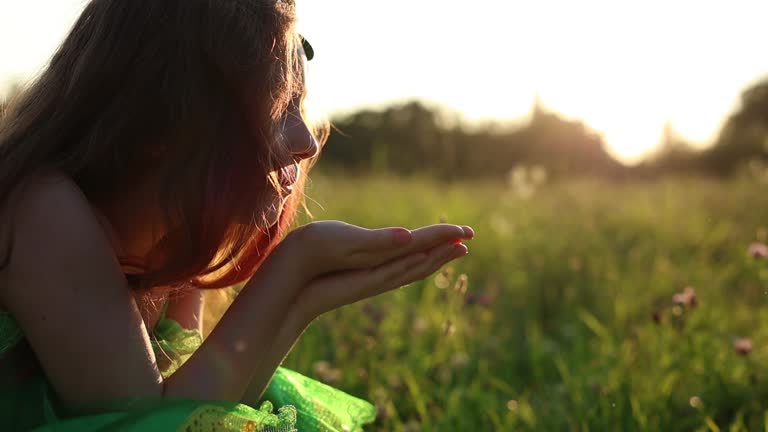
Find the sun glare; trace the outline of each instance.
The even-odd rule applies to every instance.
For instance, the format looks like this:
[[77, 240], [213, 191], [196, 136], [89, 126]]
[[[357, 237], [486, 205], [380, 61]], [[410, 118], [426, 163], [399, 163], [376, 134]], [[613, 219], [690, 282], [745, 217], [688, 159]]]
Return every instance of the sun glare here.
[[[546, 108], [572, 119], [580, 119], [601, 134], [613, 154], [625, 161], [634, 161], [659, 143], [664, 125], [669, 121], [678, 134], [695, 144], [705, 145], [711, 141], [746, 85], [768, 73], [768, 56], [760, 54], [764, 33], [763, 17], [768, 14], [768, 3], [763, 1], [713, 2], [651, 0], [638, 2], [544, 0], [513, 2], [506, 0], [478, 0], [471, 3], [436, 0], [372, 2], [329, 0], [321, 2], [298, 0], [299, 30], [311, 41], [317, 52], [308, 76], [312, 99], [324, 112], [349, 112], [359, 108], [412, 99], [425, 100], [461, 113], [470, 121], [525, 119], [537, 97]], [[0, 15], [0, 51], [5, 56], [0, 67], [0, 85], [27, 80], [40, 70], [85, 4], [84, 0], [17, 0], [4, 3]]]
[[[311, 32], [327, 38], [329, 52], [342, 45], [348, 55], [331, 59], [332, 65], [318, 61], [317, 71], [324, 90], [321, 98], [349, 106], [371, 105], [362, 95], [375, 95], [376, 102], [417, 97], [445, 105], [465, 114], [470, 120], [519, 119], [528, 114], [537, 95], [546, 108], [572, 119], [581, 119], [602, 135], [611, 153], [625, 162], [635, 162], [660, 142], [664, 125], [669, 122], [676, 132], [695, 145], [705, 145], [711, 141], [746, 84], [768, 71], [768, 56], [760, 56], [747, 47], [762, 42], [760, 17], [768, 11], [768, 5], [760, 2], [719, 3], [647, 1], [630, 4], [597, 0], [508, 2], [503, 0], [478, 0], [469, 7], [452, 2], [391, 0], [386, 6], [360, 5], [351, 9], [356, 20], [345, 20], [332, 36], [322, 17], [351, 7], [348, 2], [330, 0], [321, 4], [302, 3], [301, 18]], [[332, 64], [350, 67], [354, 73], [346, 75]]]

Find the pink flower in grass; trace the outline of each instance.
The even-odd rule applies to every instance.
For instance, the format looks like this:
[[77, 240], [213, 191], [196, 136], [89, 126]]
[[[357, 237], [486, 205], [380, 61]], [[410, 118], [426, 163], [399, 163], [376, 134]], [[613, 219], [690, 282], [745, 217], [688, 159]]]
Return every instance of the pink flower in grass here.
[[762, 243], [756, 242], [751, 244], [748, 248], [748, 254], [752, 257], [757, 259], [761, 259], [768, 258], [768, 245]]
[[478, 294], [470, 292], [466, 294], [464, 300], [466, 305], [470, 305], [491, 306], [494, 300], [490, 295], [486, 294]]
[[746, 356], [752, 352], [753, 348], [753, 343], [751, 339], [747, 338], [739, 338], [734, 341], [734, 348], [739, 355]]
[[694, 288], [689, 286], [685, 288], [682, 292], [674, 294], [673, 299], [674, 304], [691, 308], [695, 307], [697, 304], [697, 298], [696, 293]]

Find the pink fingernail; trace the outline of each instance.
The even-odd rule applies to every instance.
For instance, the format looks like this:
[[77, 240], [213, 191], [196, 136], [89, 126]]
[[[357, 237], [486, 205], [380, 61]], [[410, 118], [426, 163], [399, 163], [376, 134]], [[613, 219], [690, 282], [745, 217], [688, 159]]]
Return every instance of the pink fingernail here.
[[471, 227], [467, 226], [463, 226], [462, 228], [464, 232], [465, 237], [470, 239], [474, 237], [475, 234], [473, 229]]
[[454, 255], [458, 257], [461, 257], [466, 255], [470, 252], [469, 251], [467, 246], [463, 244], [460, 244], [455, 246], [456, 251], [455, 249]]
[[406, 229], [401, 228], [393, 230], [393, 241], [396, 246], [400, 246], [407, 245], [412, 240], [412, 235], [410, 231]]

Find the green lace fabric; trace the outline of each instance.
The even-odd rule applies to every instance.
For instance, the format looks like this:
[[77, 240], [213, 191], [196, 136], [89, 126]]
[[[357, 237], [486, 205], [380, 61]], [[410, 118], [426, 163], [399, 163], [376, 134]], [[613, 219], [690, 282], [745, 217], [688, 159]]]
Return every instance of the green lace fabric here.
[[166, 317], [164, 308], [160, 317], [154, 329], [152, 343], [152, 345], [159, 363], [165, 366], [161, 371], [162, 378], [167, 378], [177, 370], [194, 352], [203, 342], [202, 336], [198, 331], [185, 329], [177, 322]]
[[[0, 310], [0, 431], [28, 430], [45, 431], [121, 431], [174, 430], [186, 432], [210, 431], [285, 432], [361, 432], [364, 425], [375, 420], [376, 410], [370, 403], [285, 368], [278, 368], [257, 410], [247, 405], [218, 401], [198, 401], [181, 399], [145, 398], [115, 402], [115, 408], [103, 414], [66, 418], [57, 415], [55, 396], [39, 366], [27, 367], [28, 361], [14, 361], [14, 355], [4, 355], [17, 345], [22, 352], [25, 344], [21, 330], [11, 316]], [[168, 377], [183, 364], [202, 343], [202, 337], [198, 332], [185, 329], [176, 322], [165, 317], [164, 313], [155, 328], [153, 346], [159, 359], [166, 359], [161, 375]]]
[[0, 356], [18, 343], [23, 338], [23, 334], [13, 318], [8, 314], [0, 310]]

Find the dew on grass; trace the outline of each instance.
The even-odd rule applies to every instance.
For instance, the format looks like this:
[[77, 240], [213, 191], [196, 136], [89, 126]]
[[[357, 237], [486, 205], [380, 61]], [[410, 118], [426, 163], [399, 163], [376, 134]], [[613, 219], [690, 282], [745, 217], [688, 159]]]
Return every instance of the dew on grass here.
[[505, 236], [511, 233], [513, 228], [511, 223], [507, 219], [507, 218], [500, 214], [495, 214], [491, 216], [490, 223], [491, 227], [499, 236]]
[[509, 411], [515, 412], [517, 411], [519, 407], [519, 403], [515, 400], [509, 400], [507, 403], [507, 407]]
[[417, 335], [423, 334], [429, 327], [429, 323], [425, 318], [421, 317], [417, 317], [414, 321], [412, 327], [412, 331]]
[[411, 419], [404, 425], [403, 430], [405, 432], [418, 432], [422, 430], [422, 426], [421, 426], [420, 422], [414, 419]]
[[457, 352], [452, 356], [451, 360], [451, 364], [453, 368], [458, 369], [466, 367], [470, 363], [470, 359], [469, 355], [465, 352]]
[[443, 325], [443, 334], [446, 336], [451, 336], [455, 333], [456, 329], [454, 323], [450, 320], [446, 320]]
[[467, 290], [468, 286], [468, 276], [465, 274], [461, 274], [454, 285], [454, 290], [460, 292], [461, 294], [465, 294]]
[[701, 399], [697, 396], [694, 396], [689, 399], [689, 403], [691, 407], [696, 408], [700, 408], [703, 404]]
[[435, 285], [438, 289], [445, 289], [449, 287], [451, 278], [453, 274], [453, 268], [448, 267], [444, 269], [438, 273], [435, 277], [434, 281]]

